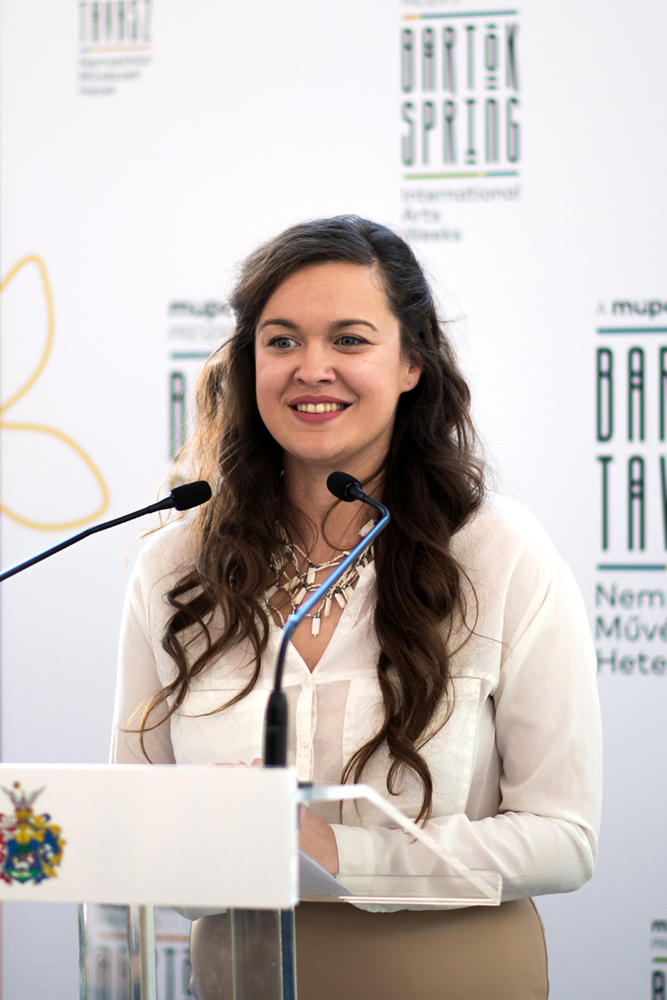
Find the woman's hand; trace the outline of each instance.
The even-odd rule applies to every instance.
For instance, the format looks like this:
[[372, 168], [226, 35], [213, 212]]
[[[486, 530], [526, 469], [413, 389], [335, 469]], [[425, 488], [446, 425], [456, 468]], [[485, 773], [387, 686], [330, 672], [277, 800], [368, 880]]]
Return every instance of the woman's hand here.
[[299, 835], [299, 849], [312, 858], [333, 875], [339, 874], [339, 861], [336, 840], [332, 827], [319, 818], [309, 808], [304, 807], [302, 811]]

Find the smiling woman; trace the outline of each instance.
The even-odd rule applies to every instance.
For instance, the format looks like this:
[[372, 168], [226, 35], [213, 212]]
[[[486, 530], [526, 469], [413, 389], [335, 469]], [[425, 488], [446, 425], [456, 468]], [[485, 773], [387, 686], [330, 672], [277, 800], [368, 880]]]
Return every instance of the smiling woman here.
[[[284, 618], [304, 601], [369, 529], [367, 507], [332, 502], [325, 480], [331, 471], [349, 472], [390, 509], [393, 519], [368, 556], [347, 571], [294, 633], [285, 664], [284, 682], [289, 704], [288, 758], [301, 780], [335, 783], [362, 779], [386, 795], [470, 868], [493, 869], [503, 876], [503, 903], [495, 910], [371, 913], [346, 906], [303, 904], [296, 909], [299, 1000], [401, 1000], [412, 994], [423, 1000], [523, 1000], [547, 997], [546, 951], [532, 894], [575, 890], [589, 878], [596, 858], [600, 784], [599, 724], [593, 651], [581, 599], [570, 574], [535, 520], [521, 505], [486, 493], [469, 413], [469, 392], [439, 321], [429, 287], [409, 245], [383, 226], [352, 216], [296, 225], [256, 250], [245, 263], [231, 301], [237, 321], [233, 335], [203, 369], [198, 394], [199, 418], [186, 458], [214, 488], [214, 500], [193, 518], [167, 528], [142, 552], [132, 579], [124, 618], [113, 759], [181, 763], [250, 763], [261, 756], [262, 718], [272, 682], [272, 660]], [[419, 846], [373, 811], [325, 802], [303, 811], [300, 847], [335, 875], [409, 875], [419, 871]], [[193, 992], [204, 1000], [220, 997], [210, 965], [218, 931], [215, 916], [194, 922], [192, 938]]]
[[262, 421], [283, 450], [284, 469], [289, 478], [317, 476], [321, 480], [323, 468], [333, 471], [340, 466], [360, 480], [368, 479], [387, 454], [399, 397], [416, 386], [422, 368], [416, 355], [410, 356], [402, 348], [399, 322], [390, 309], [378, 269], [344, 262], [329, 262], [305, 268], [287, 278], [268, 299], [259, 318], [255, 348], [257, 404]]

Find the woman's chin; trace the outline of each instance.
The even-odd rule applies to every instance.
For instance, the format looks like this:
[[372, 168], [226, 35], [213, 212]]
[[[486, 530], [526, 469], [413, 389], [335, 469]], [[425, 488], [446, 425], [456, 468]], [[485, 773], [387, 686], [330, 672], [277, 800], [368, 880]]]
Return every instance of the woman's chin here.
[[345, 471], [358, 475], [366, 470], [370, 473], [381, 464], [389, 444], [388, 435], [378, 435], [369, 440], [358, 442], [347, 440], [340, 434], [319, 433], [300, 436], [296, 439], [285, 437], [281, 443], [286, 468], [293, 464], [295, 469], [299, 466], [309, 469], [320, 469], [327, 473], [331, 471]]

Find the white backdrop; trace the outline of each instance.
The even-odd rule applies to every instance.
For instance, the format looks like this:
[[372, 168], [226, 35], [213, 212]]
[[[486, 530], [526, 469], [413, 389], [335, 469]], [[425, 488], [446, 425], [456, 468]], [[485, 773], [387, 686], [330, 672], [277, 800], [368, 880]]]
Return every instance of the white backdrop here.
[[[577, 894], [538, 900], [548, 930], [553, 997], [658, 998], [667, 951], [663, 830], [667, 821], [662, 758], [667, 618], [664, 564], [667, 563], [660, 439], [660, 347], [667, 346], [667, 286], [664, 283], [666, 100], [663, 78], [667, 10], [658, 0], [639, 0], [631, 12], [620, 0], [526, 0], [519, 9], [446, 0], [306, 0], [224, 6], [211, 0], [0, 0], [1, 552], [4, 567], [75, 531], [110, 499], [104, 516], [114, 516], [151, 501], [169, 459], [170, 437], [182, 433], [179, 398], [208, 350], [230, 325], [223, 305], [235, 262], [257, 243], [297, 219], [352, 211], [403, 228], [425, 262], [474, 388], [475, 412], [498, 489], [522, 500], [537, 513], [576, 572], [598, 633], [606, 745], [606, 803], [597, 877]], [[114, 681], [116, 634], [135, 528], [102, 535], [2, 586], [2, 755], [6, 761], [102, 761], [106, 759]], [[28, 916], [20, 906], [4, 907], [5, 997], [36, 997], [49, 943], [38, 961], [25, 943], [27, 922], [41, 921], [53, 953], [62, 948], [51, 997], [71, 995], [75, 926], [70, 911]], [[632, 541], [628, 538], [628, 460], [640, 495], [644, 469], [644, 547], [640, 536], [642, 497], [633, 499]], [[632, 440], [627, 422], [628, 364], [633, 364]], [[603, 547], [602, 473], [607, 470], [607, 548]], [[643, 360], [644, 434], [641, 434], [641, 365]], [[613, 428], [610, 428], [609, 390], [614, 392]]]

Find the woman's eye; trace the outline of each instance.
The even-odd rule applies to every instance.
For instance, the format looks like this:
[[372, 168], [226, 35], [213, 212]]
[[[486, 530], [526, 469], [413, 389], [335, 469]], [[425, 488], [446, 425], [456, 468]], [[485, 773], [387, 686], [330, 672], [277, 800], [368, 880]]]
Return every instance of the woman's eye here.
[[365, 342], [362, 338], [356, 336], [350, 335], [345, 335], [340, 337], [338, 341], [339, 345], [345, 347], [353, 347], [361, 345]]
[[286, 336], [280, 336], [282, 337], [277, 337], [270, 341], [269, 346], [278, 348], [279, 349], [287, 349], [293, 346], [296, 343], [293, 339]]

